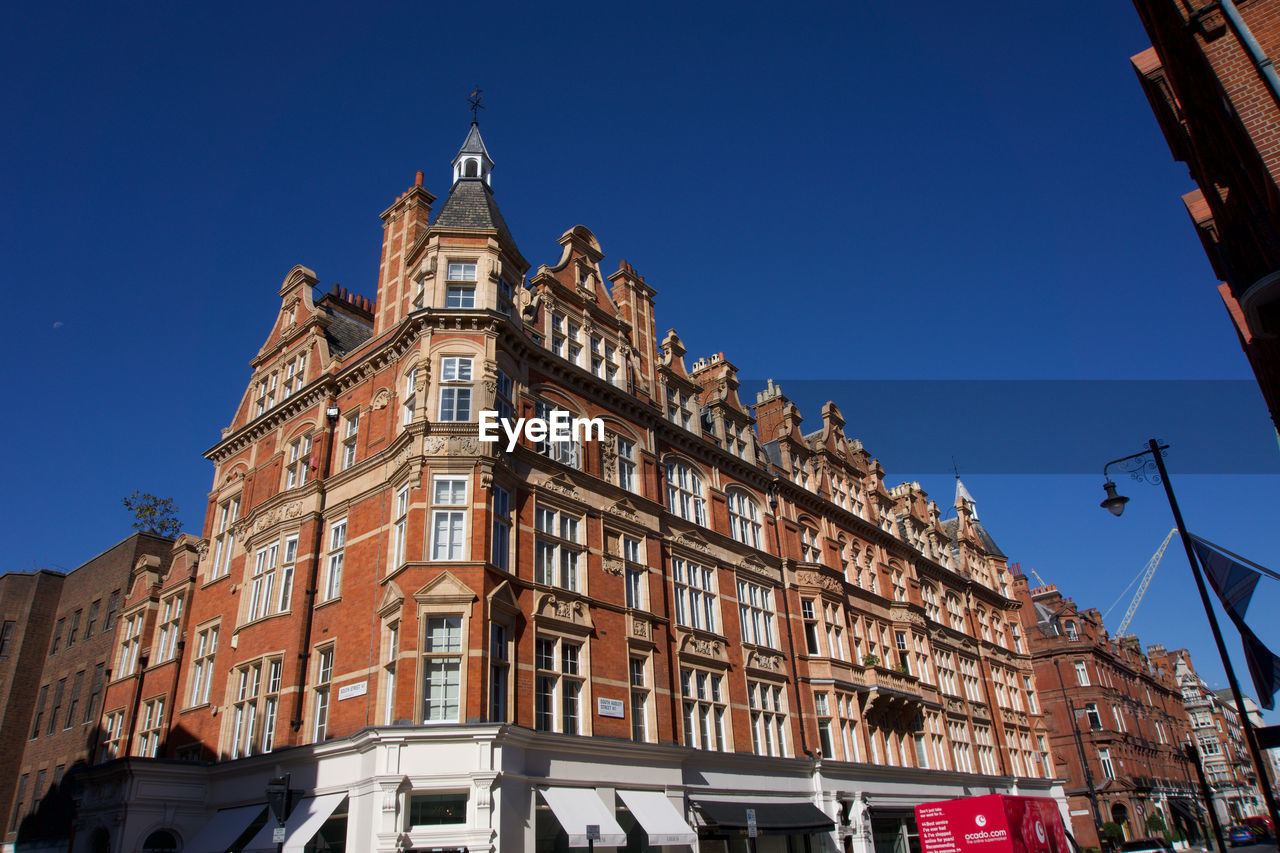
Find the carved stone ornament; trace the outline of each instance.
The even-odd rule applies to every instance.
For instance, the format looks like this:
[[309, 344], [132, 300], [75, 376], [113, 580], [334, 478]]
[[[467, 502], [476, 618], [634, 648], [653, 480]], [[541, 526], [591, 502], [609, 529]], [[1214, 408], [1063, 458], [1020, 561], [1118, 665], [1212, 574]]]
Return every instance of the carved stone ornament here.
[[206, 539], [200, 539], [195, 545], [195, 549], [198, 555], [198, 561], [204, 559], [208, 552], [209, 548], [209, 541]]
[[647, 640], [651, 638], [651, 627], [647, 620], [637, 618], [632, 620], [632, 635], [637, 638]]
[[453, 435], [447, 436], [433, 435], [427, 437], [424, 442], [424, 451], [427, 455], [464, 456], [470, 456], [479, 455], [481, 447], [478, 437]]
[[616, 516], [636, 522], [640, 522], [641, 518], [638, 512], [624, 499], [606, 507], [606, 512]]
[[387, 790], [383, 792], [382, 805], [382, 811], [385, 813], [394, 813], [397, 809], [397, 805], [398, 795], [396, 790]]
[[683, 638], [680, 649], [682, 653], [698, 655], [703, 657], [720, 661], [725, 660], [726, 656], [723, 643], [716, 639], [704, 638], [687, 633]]
[[381, 388], [375, 394], [372, 400], [371, 407], [374, 410], [380, 410], [386, 408], [389, 403], [390, 397], [390, 391], [385, 388]]
[[617, 437], [609, 434], [601, 445], [602, 472], [605, 479], [610, 482], [617, 482], [617, 464], [618, 458]]
[[749, 666], [773, 672], [778, 672], [782, 670], [783, 660], [780, 655], [773, 655], [752, 650], [749, 654], [747, 664]]
[[677, 533], [671, 540], [673, 543], [710, 555], [712, 551], [709, 544], [692, 534], [684, 533]]
[[544, 489], [572, 498], [577, 499], [579, 496], [578, 490], [570, 480], [562, 475], [553, 475], [545, 479], [540, 485]]
[[604, 556], [602, 562], [602, 569], [605, 573], [617, 576], [622, 576], [624, 572], [624, 566], [623, 561], [615, 557], [609, 556]]
[[843, 583], [839, 580], [821, 573], [808, 570], [799, 570], [796, 576], [797, 584], [804, 586], [815, 586], [836, 593], [843, 593]]

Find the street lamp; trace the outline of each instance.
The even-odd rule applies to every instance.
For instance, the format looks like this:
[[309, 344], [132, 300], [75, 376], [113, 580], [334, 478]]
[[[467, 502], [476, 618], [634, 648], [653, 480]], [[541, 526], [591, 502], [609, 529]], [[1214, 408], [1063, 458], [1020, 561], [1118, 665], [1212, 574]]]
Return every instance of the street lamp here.
[[[1137, 480], [1144, 480], [1163, 486], [1178, 531], [1232, 692], [1238, 714], [1248, 743], [1255, 768], [1264, 768], [1264, 764], [1225, 645], [1200, 567], [1163, 461], [1164, 453], [1170, 446], [1150, 438], [1146, 450], [1110, 461], [1104, 465], [1104, 489], [1107, 496], [1100, 505], [1116, 516], [1121, 515], [1128, 498], [1118, 494], [1107, 473], [1114, 464]], [[1274, 796], [1267, 785], [1261, 785], [1273, 827], [1280, 826], [1280, 817]], [[1280, 837], [1276, 846], [1280, 850]], [[1219, 834], [1219, 845], [1223, 841]]]

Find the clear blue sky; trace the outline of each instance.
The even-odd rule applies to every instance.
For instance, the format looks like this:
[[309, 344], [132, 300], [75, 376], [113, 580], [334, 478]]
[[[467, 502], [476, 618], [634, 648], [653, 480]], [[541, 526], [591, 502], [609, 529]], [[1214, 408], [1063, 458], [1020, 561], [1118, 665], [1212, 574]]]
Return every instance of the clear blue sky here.
[[[9, 394], [0, 469], [10, 500], [0, 522], [2, 568], [73, 567], [129, 533], [121, 498], [137, 488], [175, 498], [187, 529], [198, 533], [213, 469], [201, 457], [231, 418], [278, 305], [277, 288], [293, 264], [373, 297], [381, 233], [378, 214], [424, 170], [427, 187], [442, 198], [469, 118], [464, 97], [477, 83], [486, 90], [482, 129], [496, 164], [494, 191], [525, 255], [536, 265], [558, 259], [557, 236], [581, 222], [601, 238], [609, 271], [625, 257], [658, 289], [660, 328], [677, 327], [694, 357], [722, 350], [751, 379], [828, 380], [854, 435], [864, 435], [894, 480], [914, 477], [947, 505], [954, 486], [944, 467], [880, 452], [870, 439], [885, 420], [871, 405], [841, 396], [853, 380], [1248, 380], [1250, 375], [1179, 197], [1193, 185], [1170, 156], [1127, 60], [1149, 43], [1129, 5], [1096, 0], [1073, 4], [894, 4], [674, 5], [380, 4], [360, 10], [307, 2], [251, 10], [222, 6], [15, 5], [0, 36], [1, 103], [8, 131], [0, 139], [0, 271], [9, 319], [0, 338]], [[1190, 437], [1171, 426], [1078, 406], [1076, 426], [1047, 432], [1042, 443], [1073, 461], [1032, 471], [965, 474], [984, 521], [1007, 554], [1085, 603], [1106, 608], [1142, 567], [1172, 523], [1159, 489], [1122, 483], [1134, 500], [1120, 521], [1096, 508], [1105, 460], [1138, 450], [1152, 431], [1175, 443], [1169, 461], [1191, 526], [1263, 564], [1280, 565], [1275, 516], [1280, 489], [1274, 437], [1256, 392]], [[1172, 547], [1133, 626], [1145, 641], [1188, 646], [1212, 683], [1222, 679], [1182, 553]], [[1037, 444], [1039, 430], [1007, 431], [1017, 401], [959, 411], [921, 393], [909, 416], [928, 425], [943, 458], [985, 458], [959, 426], [987, 423], [1001, 442]], [[1204, 444], [1246, 448], [1261, 474], [1204, 472]], [[1265, 581], [1253, 607], [1259, 635], [1280, 651], [1277, 582]], [[822, 389], [804, 388], [806, 429], [817, 423]]]

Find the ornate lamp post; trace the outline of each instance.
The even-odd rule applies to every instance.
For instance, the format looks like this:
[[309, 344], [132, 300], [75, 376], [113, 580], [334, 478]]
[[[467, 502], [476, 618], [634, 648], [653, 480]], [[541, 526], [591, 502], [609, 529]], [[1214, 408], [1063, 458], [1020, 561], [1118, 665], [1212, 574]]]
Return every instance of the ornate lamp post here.
[[[1117, 493], [1116, 487], [1107, 474], [1111, 466], [1118, 466], [1135, 480], [1144, 480], [1163, 486], [1220, 656], [1246, 736], [1255, 768], [1263, 768], [1264, 764], [1252, 727], [1248, 720], [1239, 686], [1231, 664], [1201, 570], [1164, 464], [1164, 453], [1170, 445], [1161, 445], [1156, 439], [1150, 439], [1146, 450], [1108, 462], [1104, 467], [1104, 490], [1107, 495], [1099, 505], [1119, 517], [1129, 499]], [[1263, 785], [1263, 792], [1273, 826], [1280, 826], [1280, 818], [1274, 797], [1268, 786]], [[1218, 842], [1222, 846], [1223, 840], [1219, 830]], [[1280, 850], [1280, 839], [1276, 844]]]

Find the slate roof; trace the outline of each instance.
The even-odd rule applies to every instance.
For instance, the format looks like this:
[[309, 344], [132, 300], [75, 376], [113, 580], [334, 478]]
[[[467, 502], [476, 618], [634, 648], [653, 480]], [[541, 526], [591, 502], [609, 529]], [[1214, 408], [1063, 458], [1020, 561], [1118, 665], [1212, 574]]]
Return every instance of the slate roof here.
[[492, 161], [482, 140], [477, 123], [473, 122], [468, 133], [461, 147], [458, 152], [459, 155], [471, 153], [474, 154], [481, 154]]
[[336, 311], [326, 304], [323, 308], [328, 318], [325, 333], [331, 353], [335, 355], [345, 355], [362, 344], [371, 337], [373, 328], [342, 312]]
[[447, 199], [437, 215], [432, 227], [437, 228], [472, 230], [495, 230], [502, 246], [518, 256], [522, 256], [497, 205], [490, 187], [481, 178], [462, 178], [455, 183]]
[[[985, 528], [977, 519], [973, 517], [971, 521], [983, 550], [993, 557], [1007, 560], [1007, 556], [1001, 551]], [[959, 522], [958, 517], [945, 520], [941, 524], [944, 533], [952, 540], [956, 539]]]

